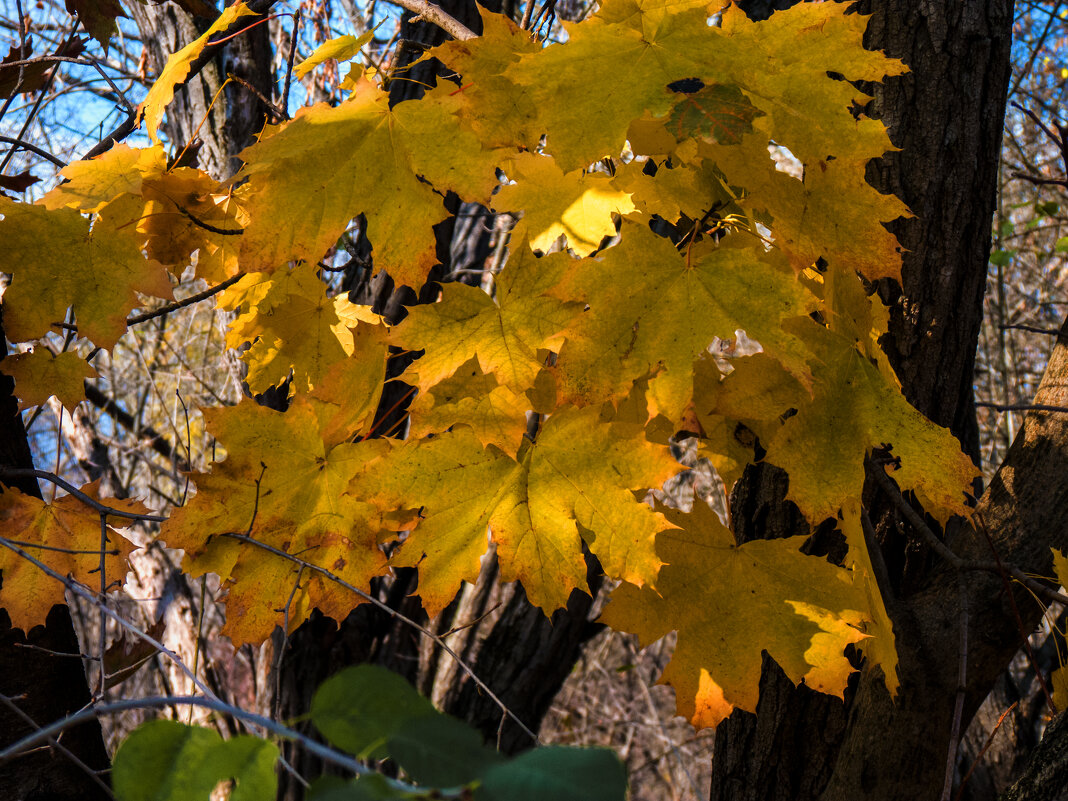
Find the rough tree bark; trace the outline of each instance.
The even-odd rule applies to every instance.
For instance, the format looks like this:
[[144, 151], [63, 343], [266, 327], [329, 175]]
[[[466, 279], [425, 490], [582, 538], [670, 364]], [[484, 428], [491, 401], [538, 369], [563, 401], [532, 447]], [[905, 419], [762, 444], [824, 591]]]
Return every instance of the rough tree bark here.
[[[893, 226], [906, 249], [903, 286], [885, 284], [878, 289], [893, 311], [886, 346], [910, 401], [930, 418], [950, 428], [974, 458], [978, 443], [972, 392], [974, 357], [980, 324], [1011, 43], [1012, 1], [996, 0], [960, 4], [865, 0], [860, 9], [874, 14], [867, 37], [869, 45], [905, 60], [912, 72], [875, 88], [871, 114], [884, 120], [899, 151], [871, 166], [868, 177], [879, 190], [897, 192], [917, 215]], [[871, 485], [867, 494], [893, 585], [891, 609], [901, 661], [902, 690], [893, 702], [878, 677], [864, 673], [843, 703], [789, 685], [775, 665], [766, 663], [757, 715], [736, 712], [717, 732], [712, 799], [846, 799], [937, 798], [944, 782], [957, 687], [961, 600], [957, 577], [909, 542], [899, 512]], [[1062, 415], [1031, 414], [1006, 460], [979, 505], [998, 555], [1034, 573], [1050, 574], [1049, 546], [1068, 544], [1064, 514], [1068, 429]], [[968, 721], [1039, 618], [1034, 601], [1015, 593], [1023, 624], [1019, 627], [999, 577], [972, 573], [964, 576], [969, 609], [966, 699], [962, 725]], [[735, 498], [750, 503], [742, 536], [783, 536], [806, 528], [797, 515], [782, 511], [785, 484], [750, 475]], [[1065, 403], [1066, 344], [1063, 331], [1037, 403]], [[991, 559], [991, 543], [963, 526], [949, 542], [965, 558]]]
[[[80, 650], [67, 606], [57, 605], [49, 612], [45, 626], [37, 626], [27, 633], [12, 628], [7, 612], [0, 609], [0, 694], [10, 700], [0, 704], [0, 746], [10, 745], [39, 725], [61, 719], [83, 708], [91, 697], [81, 660], [64, 654], [79, 654]], [[109, 794], [69, 757], [72, 753], [88, 770], [105, 771], [109, 765], [99, 722], [93, 721], [67, 731], [62, 740], [67, 754], [51, 747], [20, 756], [0, 766], [0, 798], [27, 801], [105, 801]], [[18, 469], [33, 468], [32, 458], [11, 378], [0, 374], [0, 466]], [[11, 478], [2, 482], [36, 498], [42, 495], [35, 478]], [[7, 355], [0, 305], [0, 358]]]

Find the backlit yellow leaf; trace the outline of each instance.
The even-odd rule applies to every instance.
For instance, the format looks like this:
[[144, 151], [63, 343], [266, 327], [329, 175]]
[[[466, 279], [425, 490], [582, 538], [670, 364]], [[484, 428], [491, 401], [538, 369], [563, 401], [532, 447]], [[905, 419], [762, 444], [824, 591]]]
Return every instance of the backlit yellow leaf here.
[[71, 411], [85, 398], [84, 380], [98, 377], [97, 371], [75, 352], [52, 353], [48, 348], [39, 347], [32, 351], [8, 356], [0, 363], [0, 371], [10, 376], [15, 382], [15, 394], [20, 400], [20, 409], [40, 405], [54, 395], [67, 410]]

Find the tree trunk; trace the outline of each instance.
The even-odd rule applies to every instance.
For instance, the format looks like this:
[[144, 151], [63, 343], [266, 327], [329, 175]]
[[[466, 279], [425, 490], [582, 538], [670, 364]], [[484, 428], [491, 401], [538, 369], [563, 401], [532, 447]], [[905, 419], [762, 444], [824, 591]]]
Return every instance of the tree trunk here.
[[[582, 646], [601, 628], [593, 623], [598, 606], [589, 595], [573, 592], [567, 608], [556, 612], [550, 619], [528, 602], [521, 585], [500, 583], [494, 559], [489, 558], [475, 586], [465, 585], [451, 605], [430, 624], [528, 727], [536, 732], [552, 701], [580, 655]], [[304, 713], [318, 684], [345, 665], [374, 661], [406, 676], [440, 708], [477, 726], [488, 740], [509, 754], [531, 747], [534, 742], [489, 697], [474, 685], [453, 659], [415, 631], [380, 610], [364, 604], [338, 626], [317, 614], [289, 638], [281, 665], [279, 714], [284, 718]], [[392, 282], [383, 275], [365, 280], [353, 289], [356, 301], [371, 304], [393, 321], [404, 316], [402, 305], [434, 301], [439, 283], [459, 267], [479, 267], [487, 254], [485, 227], [470, 222], [493, 218], [478, 206], [454, 204], [451, 197], [445, 204], [461, 214], [442, 224], [437, 231], [439, 266], [432, 272], [428, 285], [418, 294], [406, 288], [394, 292]], [[428, 622], [417, 600], [409, 596], [418, 589], [415, 571], [401, 569], [393, 580], [376, 582], [373, 589], [384, 603], [423, 623]], [[426, 22], [411, 23], [407, 13], [402, 29], [403, 49], [397, 63], [410, 64], [426, 48], [445, 40], [440, 29]], [[409, 75], [401, 65], [393, 69], [405, 79], [390, 82], [392, 103], [419, 96], [436, 69], [435, 62], [421, 62]], [[477, 32], [482, 28], [474, 0], [445, 0], [440, 7]], [[303, 752], [290, 755], [298, 770], [314, 777], [324, 770], [319, 761]], [[280, 798], [296, 801], [303, 796], [301, 787], [283, 776]], [[393, 395], [384, 398], [379, 409], [390, 409], [403, 392], [386, 385]], [[588, 572], [594, 593], [600, 585], [600, 570], [596, 566]], [[392, 421], [376, 425], [376, 430], [389, 431]]]
[[[973, 458], [978, 458], [978, 441], [972, 390], [974, 358], [979, 331], [1009, 67], [1012, 0], [919, 4], [898, 0], [864, 0], [862, 10], [873, 15], [866, 43], [904, 60], [912, 71], [875, 88], [870, 115], [883, 119], [900, 150], [871, 165], [868, 178], [879, 190], [897, 192], [917, 216], [891, 226], [906, 249], [902, 287], [886, 282], [878, 290], [892, 310], [890, 334], [883, 343], [902, 382], [906, 397], [929, 418], [950, 428]], [[757, 715], [737, 711], [717, 731], [711, 799], [937, 799], [944, 781], [957, 684], [960, 617], [957, 579], [909, 542], [898, 514], [883, 496], [869, 490], [868, 497], [897, 600], [889, 605], [900, 655], [901, 694], [892, 703], [880, 678], [866, 671], [846, 694], [846, 703], [793, 686], [771, 662], [766, 663]], [[1019, 469], [1050, 492], [1058, 490], [1049, 480], [1065, 461], [1064, 430], [1054, 421], [1043, 421], [1047, 464], [1035, 461], [1034, 448], [1018, 442], [1009, 472], [1001, 472], [981, 503], [1000, 556], [1048, 576], [1048, 546], [1054, 533], [1064, 536], [1053, 499], [1043, 499], [1026, 520], [1013, 520], [1013, 529], [992, 523], [1023, 512], [1024, 499], [1017, 497]], [[968, 685], [962, 728], [1022, 642], [997, 577], [965, 575], [970, 603]], [[786, 489], [752, 488], [767, 468], [749, 474], [735, 495], [761, 497], [766, 512], [741, 524], [745, 536], [784, 536], [807, 528], [796, 516], [777, 511]], [[990, 546], [974, 539], [954, 546], [975, 558], [990, 559]], [[1026, 635], [1037, 620], [1037, 608], [1018, 597]], [[1024, 529], [1039, 545], [1026, 551]]]
[[[90, 702], [90, 693], [81, 659], [62, 655], [80, 653], [68, 608], [57, 604], [49, 613], [45, 624], [25, 633], [12, 627], [7, 611], [0, 610], [0, 693], [11, 702], [0, 703], [0, 747], [8, 746], [40, 726], [71, 715]], [[17, 801], [103, 801], [109, 797], [103, 786], [85, 771], [104, 771], [109, 764], [99, 723], [94, 720], [65, 732], [62, 739], [63, 750], [51, 747], [25, 754], [0, 766], [0, 797]], [[0, 374], [0, 466], [23, 469], [33, 468], [32, 458], [10, 378]], [[10, 479], [4, 483], [34, 497], [42, 497], [36, 479]], [[0, 359], [7, 354], [0, 307]], [[83, 763], [78, 765], [71, 756]]]

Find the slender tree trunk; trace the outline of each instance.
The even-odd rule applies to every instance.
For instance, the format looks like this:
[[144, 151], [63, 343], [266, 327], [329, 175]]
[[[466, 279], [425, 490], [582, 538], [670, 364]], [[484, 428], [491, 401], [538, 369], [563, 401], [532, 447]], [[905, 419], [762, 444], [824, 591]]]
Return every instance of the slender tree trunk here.
[[[592, 597], [574, 592], [566, 609], [557, 611], [550, 619], [528, 602], [521, 585], [500, 583], [494, 559], [487, 559], [476, 585], [465, 585], [451, 605], [429, 626], [449, 643], [525, 725], [536, 732], [558, 690], [576, 662], [583, 646], [600, 628], [592, 622], [597, 612]], [[416, 632], [377, 608], [364, 604], [338, 626], [316, 614], [288, 640], [280, 676], [280, 715], [291, 718], [307, 710], [314, 688], [338, 668], [360, 662], [376, 662], [406, 676], [440, 708], [477, 726], [488, 740], [509, 753], [530, 747], [535, 743], [488, 696], [478, 690], [454, 660]], [[381, 274], [370, 280], [368, 275], [353, 289], [357, 302], [374, 304], [377, 310], [396, 321], [404, 315], [403, 306], [436, 299], [438, 284], [460, 267], [478, 267], [488, 254], [487, 235], [492, 216], [479, 207], [456, 202], [450, 207], [461, 214], [438, 227], [438, 265], [419, 294], [405, 288], [395, 292], [391, 281]], [[421, 622], [427, 622], [417, 600], [409, 596], [418, 589], [415, 571], [401, 569], [391, 581], [375, 582], [379, 599]], [[411, 64], [426, 48], [445, 40], [442, 31], [426, 22], [410, 23], [410, 13], [403, 24], [401, 37], [406, 43], [398, 63]], [[436, 70], [434, 62], [421, 62], [410, 72], [396, 66], [390, 90], [393, 104], [417, 96]], [[482, 30], [474, 0], [446, 0], [438, 5], [475, 31]], [[292, 755], [297, 768], [312, 776], [322, 772], [322, 765], [306, 754]], [[284, 778], [280, 798], [295, 801], [303, 796], [300, 786]], [[390, 409], [404, 392], [396, 390], [382, 401], [381, 409]], [[600, 583], [599, 568], [590, 570], [591, 585], [596, 593]], [[376, 430], [389, 431], [393, 419], [377, 425]]]
[[[0, 745], [7, 746], [34, 730], [35, 725], [43, 725], [65, 717], [84, 707], [91, 698], [81, 659], [62, 655], [80, 653], [68, 608], [57, 604], [48, 614], [46, 623], [27, 632], [12, 628], [7, 612], [0, 609], [0, 694], [11, 700], [0, 702]], [[25, 754], [0, 766], [0, 798], [16, 801], [103, 801], [109, 795], [87, 772], [107, 769], [109, 762], [98, 721], [91, 721], [64, 733], [62, 743], [66, 751], [48, 748]], [[21, 416], [13, 393], [14, 381], [0, 374], [0, 466], [24, 469], [34, 467]], [[36, 479], [12, 479], [4, 483], [34, 497], [42, 497]], [[0, 307], [0, 358], [7, 354]], [[84, 767], [70, 758], [72, 754]]]
[[[867, 44], [906, 61], [912, 72], [875, 87], [871, 115], [884, 120], [899, 151], [870, 166], [869, 179], [881, 191], [895, 191], [917, 214], [892, 226], [907, 250], [901, 287], [887, 282], [878, 289], [892, 310], [890, 335], [884, 343], [910, 401], [927, 416], [951, 429], [974, 459], [979, 453], [972, 389], [974, 358], [979, 331], [1009, 67], [1012, 0], [987, 0], [965, 3], [916, 3], [899, 0], [864, 0], [861, 10], [872, 14]], [[962, 620], [957, 578], [932, 561], [926, 551], [909, 544], [900, 516], [887, 499], [869, 486], [868, 499], [896, 595], [889, 604], [900, 656], [901, 694], [892, 702], [878, 676], [865, 671], [842, 702], [793, 687], [773, 663], [766, 663], [757, 715], [737, 712], [717, 731], [711, 798], [716, 799], [937, 799], [945, 776], [958, 682], [958, 644]], [[1064, 526], [1055, 499], [1025, 500], [1019, 493], [1022, 474], [1057, 496], [1066, 455], [1064, 425], [1030, 418], [1031, 438], [1043, 440], [1042, 453], [1024, 442], [1027, 426], [981, 505], [999, 554], [1041, 574], [1053, 533], [1064, 539]], [[1018, 596], [1024, 631], [1020, 633], [997, 578], [972, 573], [964, 577], [969, 610], [966, 702], [960, 724], [963, 728], [1037, 620], [1037, 608]], [[798, 516], [781, 512], [785, 484], [767, 481], [765, 468], [746, 477], [734, 500], [750, 500], [741, 525], [743, 536], [783, 536], [806, 528]], [[953, 545], [973, 558], [990, 559], [990, 545], [961, 536]], [[1056, 396], [1064, 349], [1045, 384], [1047, 395]], [[1030, 535], [1038, 545], [1024, 545]]]

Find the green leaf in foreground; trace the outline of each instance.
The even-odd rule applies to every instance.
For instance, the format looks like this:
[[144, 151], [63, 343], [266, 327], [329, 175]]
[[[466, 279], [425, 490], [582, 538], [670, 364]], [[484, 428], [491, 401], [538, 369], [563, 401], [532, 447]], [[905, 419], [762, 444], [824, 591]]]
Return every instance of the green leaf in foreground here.
[[626, 796], [627, 780], [623, 765], [610, 749], [602, 749], [550, 746], [529, 751], [508, 762], [488, 769], [475, 796], [476, 801], [622, 801]]
[[332, 744], [361, 758], [383, 759], [388, 755], [387, 742], [407, 721], [438, 714], [432, 704], [417, 693], [405, 679], [385, 669], [370, 665], [358, 665], [340, 671], [321, 685], [312, 700], [310, 715], [316, 726]]
[[274, 766], [280, 754], [273, 744], [253, 736], [239, 736], [226, 741], [213, 729], [191, 726], [168, 720], [156, 720], [143, 724], [125, 740], [115, 756], [112, 772], [113, 789], [118, 801], [205, 801], [220, 782], [234, 781], [228, 801], [261, 801], [275, 798], [277, 781]]

